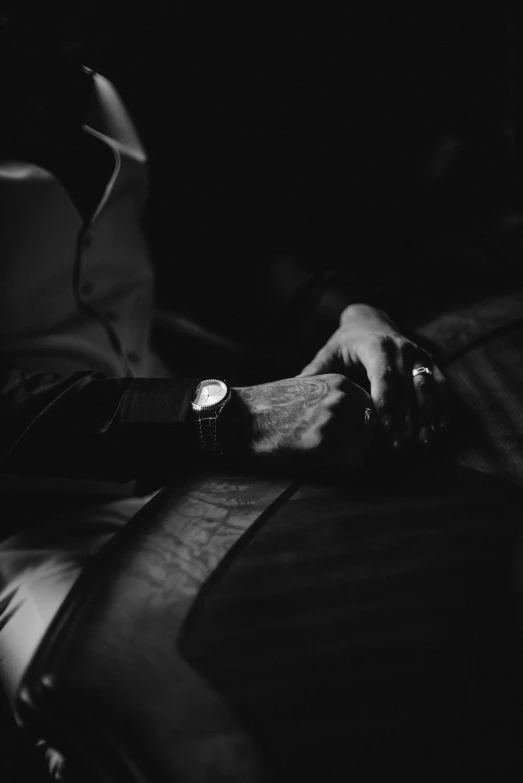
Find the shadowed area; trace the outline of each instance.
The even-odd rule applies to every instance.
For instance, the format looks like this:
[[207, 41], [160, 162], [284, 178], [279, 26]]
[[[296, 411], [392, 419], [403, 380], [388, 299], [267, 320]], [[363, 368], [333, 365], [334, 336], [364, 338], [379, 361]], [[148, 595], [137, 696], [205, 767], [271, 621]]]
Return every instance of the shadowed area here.
[[181, 646], [186, 656], [234, 705], [273, 762], [276, 780], [354, 780], [368, 783], [387, 780], [479, 781], [516, 773], [520, 768], [520, 719], [519, 635], [516, 624], [516, 568], [520, 543], [521, 494], [468, 470], [433, 466], [408, 476], [396, 476], [376, 490], [370, 482], [361, 487], [306, 486], [277, 511], [197, 602]]

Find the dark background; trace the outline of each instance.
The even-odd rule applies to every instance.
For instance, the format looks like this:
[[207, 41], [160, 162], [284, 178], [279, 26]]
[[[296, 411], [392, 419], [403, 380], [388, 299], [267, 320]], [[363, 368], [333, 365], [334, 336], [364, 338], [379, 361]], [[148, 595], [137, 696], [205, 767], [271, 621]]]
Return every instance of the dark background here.
[[79, 57], [116, 82], [135, 118], [151, 158], [151, 195], [146, 221], [156, 258], [162, 296], [189, 309], [223, 301], [234, 287], [234, 278], [276, 251], [294, 251], [312, 268], [341, 267], [351, 280], [366, 275], [400, 277], [407, 283], [415, 276], [432, 274], [422, 256], [426, 240], [454, 228], [469, 230], [519, 204], [520, 33], [521, 13], [512, 2], [471, 10], [449, 2], [412, 7], [360, 4], [345, 9], [334, 3], [306, 5], [288, 2], [164, 4], [154, 1], [133, 6], [120, 2], [79, 4], [67, 9], [67, 34]]
[[[151, 195], [145, 219], [157, 266], [160, 297], [187, 310], [226, 308], [235, 292], [234, 280], [275, 252], [295, 251], [312, 267], [340, 266], [351, 279], [362, 275], [414, 277], [430, 288], [439, 277], [450, 288], [457, 280], [444, 264], [430, 267], [419, 250], [425, 238], [454, 229], [472, 230], [490, 218], [521, 207], [521, 11], [509, 3], [466, 9], [447, 1], [425, 4], [418, 10], [368, 3], [341, 10], [338, 3], [309, 5], [288, 2], [164, 3], [154, 0], [138, 4], [93, 0], [66, 5], [66, 36], [71, 54], [114, 81], [132, 112], [151, 158]], [[40, 779], [29, 751], [4, 717], [0, 771], [4, 783]]]

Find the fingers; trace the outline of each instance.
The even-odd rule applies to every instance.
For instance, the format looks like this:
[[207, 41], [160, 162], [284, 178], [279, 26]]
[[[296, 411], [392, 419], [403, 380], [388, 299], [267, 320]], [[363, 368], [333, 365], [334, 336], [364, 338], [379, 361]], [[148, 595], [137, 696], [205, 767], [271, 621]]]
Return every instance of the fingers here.
[[[368, 344], [360, 356], [369, 377], [372, 398], [380, 419], [386, 444], [396, 452], [402, 451], [403, 446], [415, 444], [428, 448], [432, 443], [436, 433], [445, 428], [447, 419], [447, 391], [445, 379], [429, 353], [405, 338], [397, 339], [391, 338]], [[427, 368], [420, 373], [420, 368]]]
[[369, 341], [360, 359], [366, 369], [370, 385], [370, 393], [387, 442], [396, 452], [401, 448], [406, 422], [407, 407], [405, 401], [404, 383], [397, 359], [397, 348], [392, 340]]
[[420, 360], [415, 362], [411, 372], [419, 435], [422, 443], [430, 443], [434, 434], [446, 429], [448, 417], [448, 391], [446, 381], [442, 373], [429, 354], [425, 353]]
[[365, 390], [345, 378], [340, 388], [343, 393], [341, 403], [335, 415], [329, 422], [324, 432], [323, 455], [326, 464], [347, 469], [362, 467], [373, 450], [375, 444], [377, 431], [379, 427], [378, 418], [371, 399]]
[[412, 385], [415, 408], [413, 412], [416, 432], [412, 434], [418, 438], [420, 445], [427, 446], [431, 445], [433, 432], [432, 427], [434, 412], [434, 388], [432, 378], [432, 369], [423, 365], [418, 359], [411, 370]]
[[416, 360], [411, 370], [412, 386], [413, 413], [415, 428], [413, 435], [422, 447], [429, 447], [433, 442], [435, 434], [446, 428], [448, 399], [446, 380], [428, 353], [424, 353], [421, 358]]
[[310, 363], [303, 368], [297, 377], [301, 377], [317, 375], [333, 372], [335, 370], [336, 362], [334, 357], [324, 349], [321, 349]]
[[323, 374], [324, 370], [322, 364], [314, 360], [303, 368], [297, 377], [301, 377], [312, 376], [316, 375]]
[[[374, 421], [379, 421], [382, 441], [386, 447], [397, 453], [401, 452], [405, 446], [431, 447], [438, 433], [445, 429], [448, 417], [447, 388], [444, 377], [429, 353], [401, 335], [370, 336], [358, 344], [357, 357], [361, 367], [365, 370], [370, 386], [370, 393], [376, 414]], [[331, 373], [340, 367], [340, 357], [327, 347], [321, 349], [314, 358], [300, 373], [301, 377]], [[420, 368], [427, 369], [419, 373]]]

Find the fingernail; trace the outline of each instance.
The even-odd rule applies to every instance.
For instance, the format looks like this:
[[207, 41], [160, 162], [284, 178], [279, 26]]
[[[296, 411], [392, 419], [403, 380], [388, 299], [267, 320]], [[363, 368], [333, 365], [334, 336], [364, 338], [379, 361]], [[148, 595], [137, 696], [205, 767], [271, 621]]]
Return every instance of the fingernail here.
[[429, 446], [431, 442], [432, 438], [429, 428], [423, 427], [420, 431], [419, 439], [422, 446]]
[[388, 414], [387, 414], [382, 417], [381, 422], [382, 420], [382, 425], [387, 433], [390, 431], [392, 426], [392, 417]]

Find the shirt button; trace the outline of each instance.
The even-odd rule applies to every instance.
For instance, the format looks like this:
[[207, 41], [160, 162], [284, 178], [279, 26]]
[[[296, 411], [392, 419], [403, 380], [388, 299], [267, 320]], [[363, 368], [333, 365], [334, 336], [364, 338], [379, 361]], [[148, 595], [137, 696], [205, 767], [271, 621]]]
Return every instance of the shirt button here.
[[136, 353], [137, 352], [131, 351], [127, 353], [127, 358], [131, 363], [135, 364], [139, 362], [140, 360], [140, 356]]
[[92, 283], [88, 282], [84, 282], [86, 283], [83, 283], [80, 289], [80, 293], [84, 296], [89, 296], [93, 291], [93, 287]]

